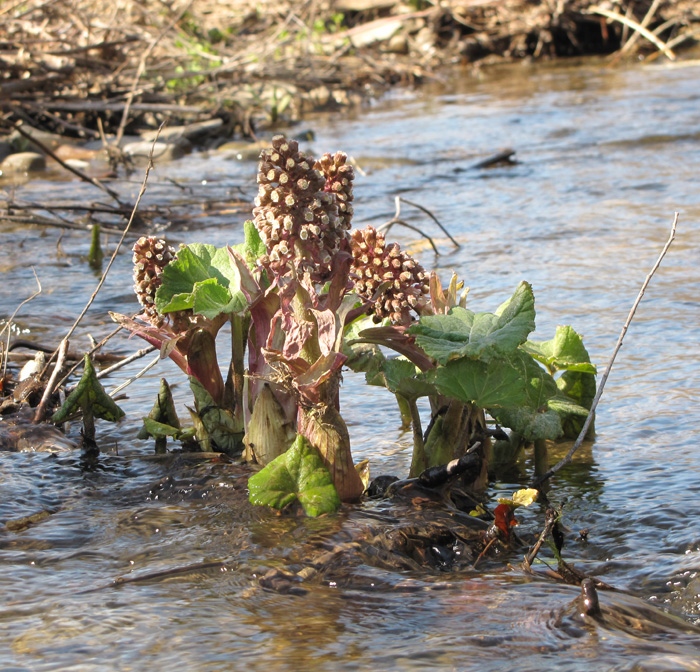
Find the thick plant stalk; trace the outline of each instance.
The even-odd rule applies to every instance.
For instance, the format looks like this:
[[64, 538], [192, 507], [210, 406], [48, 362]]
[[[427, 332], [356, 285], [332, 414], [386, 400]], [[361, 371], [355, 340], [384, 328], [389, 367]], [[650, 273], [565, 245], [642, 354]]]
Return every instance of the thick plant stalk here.
[[411, 466], [409, 474], [410, 478], [416, 477], [428, 468], [428, 459], [425, 446], [420, 416], [415, 399], [406, 399], [411, 414], [414, 443]]
[[226, 384], [225, 403], [232, 411], [235, 426], [241, 433], [245, 431], [245, 406], [244, 401], [245, 379], [245, 352], [250, 324], [250, 316], [231, 315], [231, 341], [232, 355], [229, 374]]
[[364, 490], [364, 486], [356, 469], [353, 462], [350, 447], [350, 440], [347, 427], [339, 412], [331, 405], [318, 404], [310, 408], [299, 408], [298, 420], [297, 424], [299, 433], [307, 438], [312, 445], [318, 450], [325, 465], [330, 473], [338, 495], [343, 502], [353, 502], [359, 500]]

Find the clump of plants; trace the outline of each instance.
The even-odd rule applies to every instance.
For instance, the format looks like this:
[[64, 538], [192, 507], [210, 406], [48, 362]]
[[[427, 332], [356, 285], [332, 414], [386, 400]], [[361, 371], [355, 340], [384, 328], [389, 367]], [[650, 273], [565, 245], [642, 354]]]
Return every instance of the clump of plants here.
[[[476, 456], [478, 468], [470, 472], [468, 485], [477, 488], [486, 484], [493, 435], [506, 436], [501, 427], [511, 432], [498, 448], [512, 454], [524, 445], [576, 434], [595, 392], [595, 372], [580, 337], [571, 327], [559, 327], [551, 342], [528, 341], [536, 325], [532, 286], [523, 281], [495, 312], [475, 312], [466, 307], [467, 291], [454, 275], [447, 285], [375, 229], [352, 230], [354, 172], [342, 151], [315, 160], [300, 151], [296, 142], [277, 135], [261, 154], [253, 219], [245, 223], [244, 243], [219, 248], [197, 242], [175, 250], [154, 237], [142, 237], [134, 247], [134, 287], [143, 311], [137, 319], [114, 314], [113, 319], [159, 348], [163, 357], [170, 357], [189, 378], [194, 397], [194, 435], [199, 444], [256, 462], [264, 467], [250, 481], [251, 501], [281, 507], [298, 500], [310, 516], [336, 509], [340, 502], [358, 501], [367, 487], [352, 458], [349, 434], [341, 412], [342, 368], [365, 372], [367, 384], [383, 386], [396, 397], [402, 420], [411, 428], [414, 446], [409, 478], [468, 454]], [[231, 333], [231, 351], [223, 374], [216, 345], [219, 332], [228, 322]], [[417, 403], [425, 396], [432, 414], [424, 430]]]

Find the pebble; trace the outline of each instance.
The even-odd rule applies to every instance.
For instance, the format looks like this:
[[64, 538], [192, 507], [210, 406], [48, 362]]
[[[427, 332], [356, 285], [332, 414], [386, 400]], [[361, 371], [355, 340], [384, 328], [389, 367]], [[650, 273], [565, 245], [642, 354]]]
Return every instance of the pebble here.
[[35, 152], [19, 152], [7, 156], [0, 164], [0, 170], [3, 174], [10, 173], [24, 173], [43, 170], [46, 166], [46, 160], [43, 155]]

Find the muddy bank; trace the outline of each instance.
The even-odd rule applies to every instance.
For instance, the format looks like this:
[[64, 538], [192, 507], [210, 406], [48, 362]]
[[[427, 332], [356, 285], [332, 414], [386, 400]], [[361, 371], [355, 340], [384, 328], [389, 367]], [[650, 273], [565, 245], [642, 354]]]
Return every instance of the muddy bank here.
[[[474, 67], [495, 61], [597, 54], [675, 58], [674, 50], [692, 46], [700, 17], [694, 2], [623, 2], [614, 10], [586, 0], [545, 3], [520, 0], [452, 0], [438, 4], [421, 0], [330, 0], [299, 3], [262, 1], [253, 6], [242, 0], [228, 0], [214, 4], [200, 1], [166, 3], [92, 0], [33, 1], [8, 3], [0, 12], [0, 116], [0, 130], [9, 133], [17, 122], [70, 137], [100, 140], [101, 134], [122, 136], [157, 127], [164, 119], [171, 125], [210, 122], [194, 127], [187, 140], [201, 143], [214, 136], [250, 135], [285, 120], [296, 120], [308, 110], [350, 106], [395, 84], [408, 84], [439, 76], [446, 66], [460, 64]], [[0, 148], [6, 154], [22, 142]]]

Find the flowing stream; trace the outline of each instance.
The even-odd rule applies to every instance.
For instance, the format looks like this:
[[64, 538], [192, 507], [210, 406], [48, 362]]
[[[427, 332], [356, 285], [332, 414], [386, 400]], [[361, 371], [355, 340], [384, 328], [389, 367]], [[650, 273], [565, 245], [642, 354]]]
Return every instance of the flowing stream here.
[[[44, 511], [51, 515], [24, 530], [0, 529], [0, 668], [7, 670], [361, 670], [540, 670], [700, 670], [700, 544], [700, 200], [700, 61], [609, 69], [599, 61], [551, 66], [519, 65], [458, 74], [414, 92], [395, 92], [362, 112], [318, 115], [290, 134], [311, 126], [317, 137], [303, 146], [315, 155], [342, 148], [362, 168], [355, 185], [355, 227], [392, 218], [396, 193], [429, 209], [462, 244], [457, 250], [421, 211], [402, 204], [402, 215], [435, 238], [440, 257], [413, 231], [396, 226], [390, 234], [446, 279], [453, 267], [470, 287], [469, 308], [492, 312], [525, 279], [534, 285], [538, 340], [550, 339], [557, 324], [572, 324], [603, 371], [634, 298], [668, 236], [674, 211], [680, 211], [677, 238], [649, 287], [613, 369], [596, 418], [597, 435], [552, 482], [550, 499], [563, 505], [567, 535], [564, 557], [626, 593], [601, 592], [602, 619], [580, 619], [574, 602], [580, 590], [518, 569], [521, 556], [442, 570], [376, 561], [351, 548], [358, 538], [371, 545], [371, 530], [397, 524], [401, 512], [384, 503], [367, 502], [321, 519], [294, 518], [246, 505], [246, 472], [236, 465], [152, 460], [153, 445], [136, 439], [141, 417], [149, 412], [162, 375], [173, 383], [182, 418], [186, 417], [187, 387], [177, 369], [166, 360], [125, 390], [127, 419], [118, 426], [97, 423], [98, 440], [105, 451], [97, 468], [87, 469], [77, 453], [0, 453], [0, 522]], [[84, 305], [99, 277], [84, 261], [90, 242], [81, 233], [0, 223], [0, 317], [6, 318], [35, 290], [34, 268], [44, 291], [18, 313], [14, 335], [57, 344]], [[411, 438], [400, 431], [395, 402], [385, 389], [364, 387], [361, 376], [345, 376], [342, 409], [350, 428], [355, 459], [369, 458], [372, 475], [408, 473]], [[143, 206], [190, 200], [255, 196], [255, 162], [238, 160], [226, 151], [210, 151], [156, 167]], [[121, 254], [71, 344], [77, 350], [88, 347], [87, 331], [97, 339], [113, 329], [107, 311], [135, 313], [129, 252]], [[173, 242], [239, 243], [246, 208], [208, 215], [191, 208], [188, 222], [164, 233]], [[93, 187], [56, 176], [1, 188], [18, 202], [57, 203], [63, 200], [101, 200]], [[347, 549], [308, 581], [262, 588], [257, 578], [273, 569], [298, 572], [313, 555], [339, 544]], [[525, 485], [534, 466], [528, 453], [517, 471], [488, 488], [493, 499]], [[519, 533], [529, 541], [543, 527], [543, 510], [537, 503], [522, 513]], [[506, 146], [516, 150], [516, 163], [481, 170], [472, 166]], [[138, 171], [115, 187], [134, 198], [142, 180]], [[126, 355], [143, 345], [125, 336], [113, 341], [112, 349]], [[147, 358], [115, 374], [107, 389], [142, 369]], [[552, 461], [567, 452], [567, 443], [555, 447]]]

